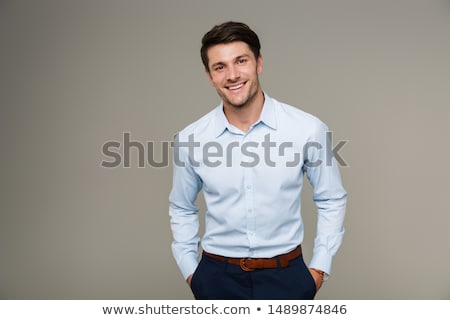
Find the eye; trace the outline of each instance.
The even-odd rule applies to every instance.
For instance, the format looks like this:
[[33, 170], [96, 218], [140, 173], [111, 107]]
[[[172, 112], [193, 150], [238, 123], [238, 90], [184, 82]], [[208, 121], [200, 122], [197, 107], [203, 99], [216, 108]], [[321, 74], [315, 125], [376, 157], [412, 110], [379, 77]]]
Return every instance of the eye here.
[[243, 64], [247, 62], [247, 59], [243, 58], [241, 58], [238, 60], [238, 64]]

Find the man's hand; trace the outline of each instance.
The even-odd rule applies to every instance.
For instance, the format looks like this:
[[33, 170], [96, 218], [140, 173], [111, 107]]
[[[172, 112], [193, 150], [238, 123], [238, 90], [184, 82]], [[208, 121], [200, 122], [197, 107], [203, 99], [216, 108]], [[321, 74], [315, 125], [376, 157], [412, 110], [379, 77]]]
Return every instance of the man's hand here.
[[323, 280], [322, 275], [318, 270], [311, 268], [309, 268], [309, 270], [315, 282], [316, 286], [316, 290], [318, 291], [322, 285], [323, 284]]
[[192, 273], [191, 275], [189, 275], [187, 279], [186, 280], [186, 281], [190, 288], [191, 284], [191, 283], [193, 275]]

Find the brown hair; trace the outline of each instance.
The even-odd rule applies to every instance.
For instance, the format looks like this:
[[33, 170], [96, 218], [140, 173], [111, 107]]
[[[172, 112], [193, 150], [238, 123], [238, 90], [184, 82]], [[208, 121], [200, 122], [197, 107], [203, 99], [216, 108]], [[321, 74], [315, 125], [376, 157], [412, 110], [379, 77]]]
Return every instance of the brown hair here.
[[249, 46], [256, 59], [260, 56], [260, 49], [261, 47], [259, 39], [256, 33], [245, 24], [240, 22], [229, 21], [215, 26], [202, 37], [202, 46], [200, 52], [202, 61], [207, 71], [209, 71], [208, 63], [209, 63], [207, 52], [209, 48], [217, 44], [228, 43], [236, 41], [243, 41]]

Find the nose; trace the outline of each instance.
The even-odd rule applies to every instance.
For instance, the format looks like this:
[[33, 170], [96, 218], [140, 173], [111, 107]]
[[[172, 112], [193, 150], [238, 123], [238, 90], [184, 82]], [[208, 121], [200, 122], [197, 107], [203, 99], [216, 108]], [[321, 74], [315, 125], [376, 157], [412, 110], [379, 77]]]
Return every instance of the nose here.
[[237, 67], [233, 65], [228, 68], [227, 79], [228, 81], [233, 82], [237, 81], [240, 77], [239, 67], [238, 69]]

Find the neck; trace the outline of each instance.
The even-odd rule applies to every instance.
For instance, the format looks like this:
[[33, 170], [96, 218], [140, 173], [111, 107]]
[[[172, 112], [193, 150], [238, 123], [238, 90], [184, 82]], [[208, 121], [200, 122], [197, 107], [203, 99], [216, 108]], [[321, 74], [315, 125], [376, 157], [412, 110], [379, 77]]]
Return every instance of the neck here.
[[244, 132], [248, 132], [250, 128], [260, 117], [264, 102], [264, 95], [261, 89], [257, 93], [253, 99], [243, 106], [237, 107], [224, 103], [223, 108], [225, 115], [230, 124], [238, 128]]

